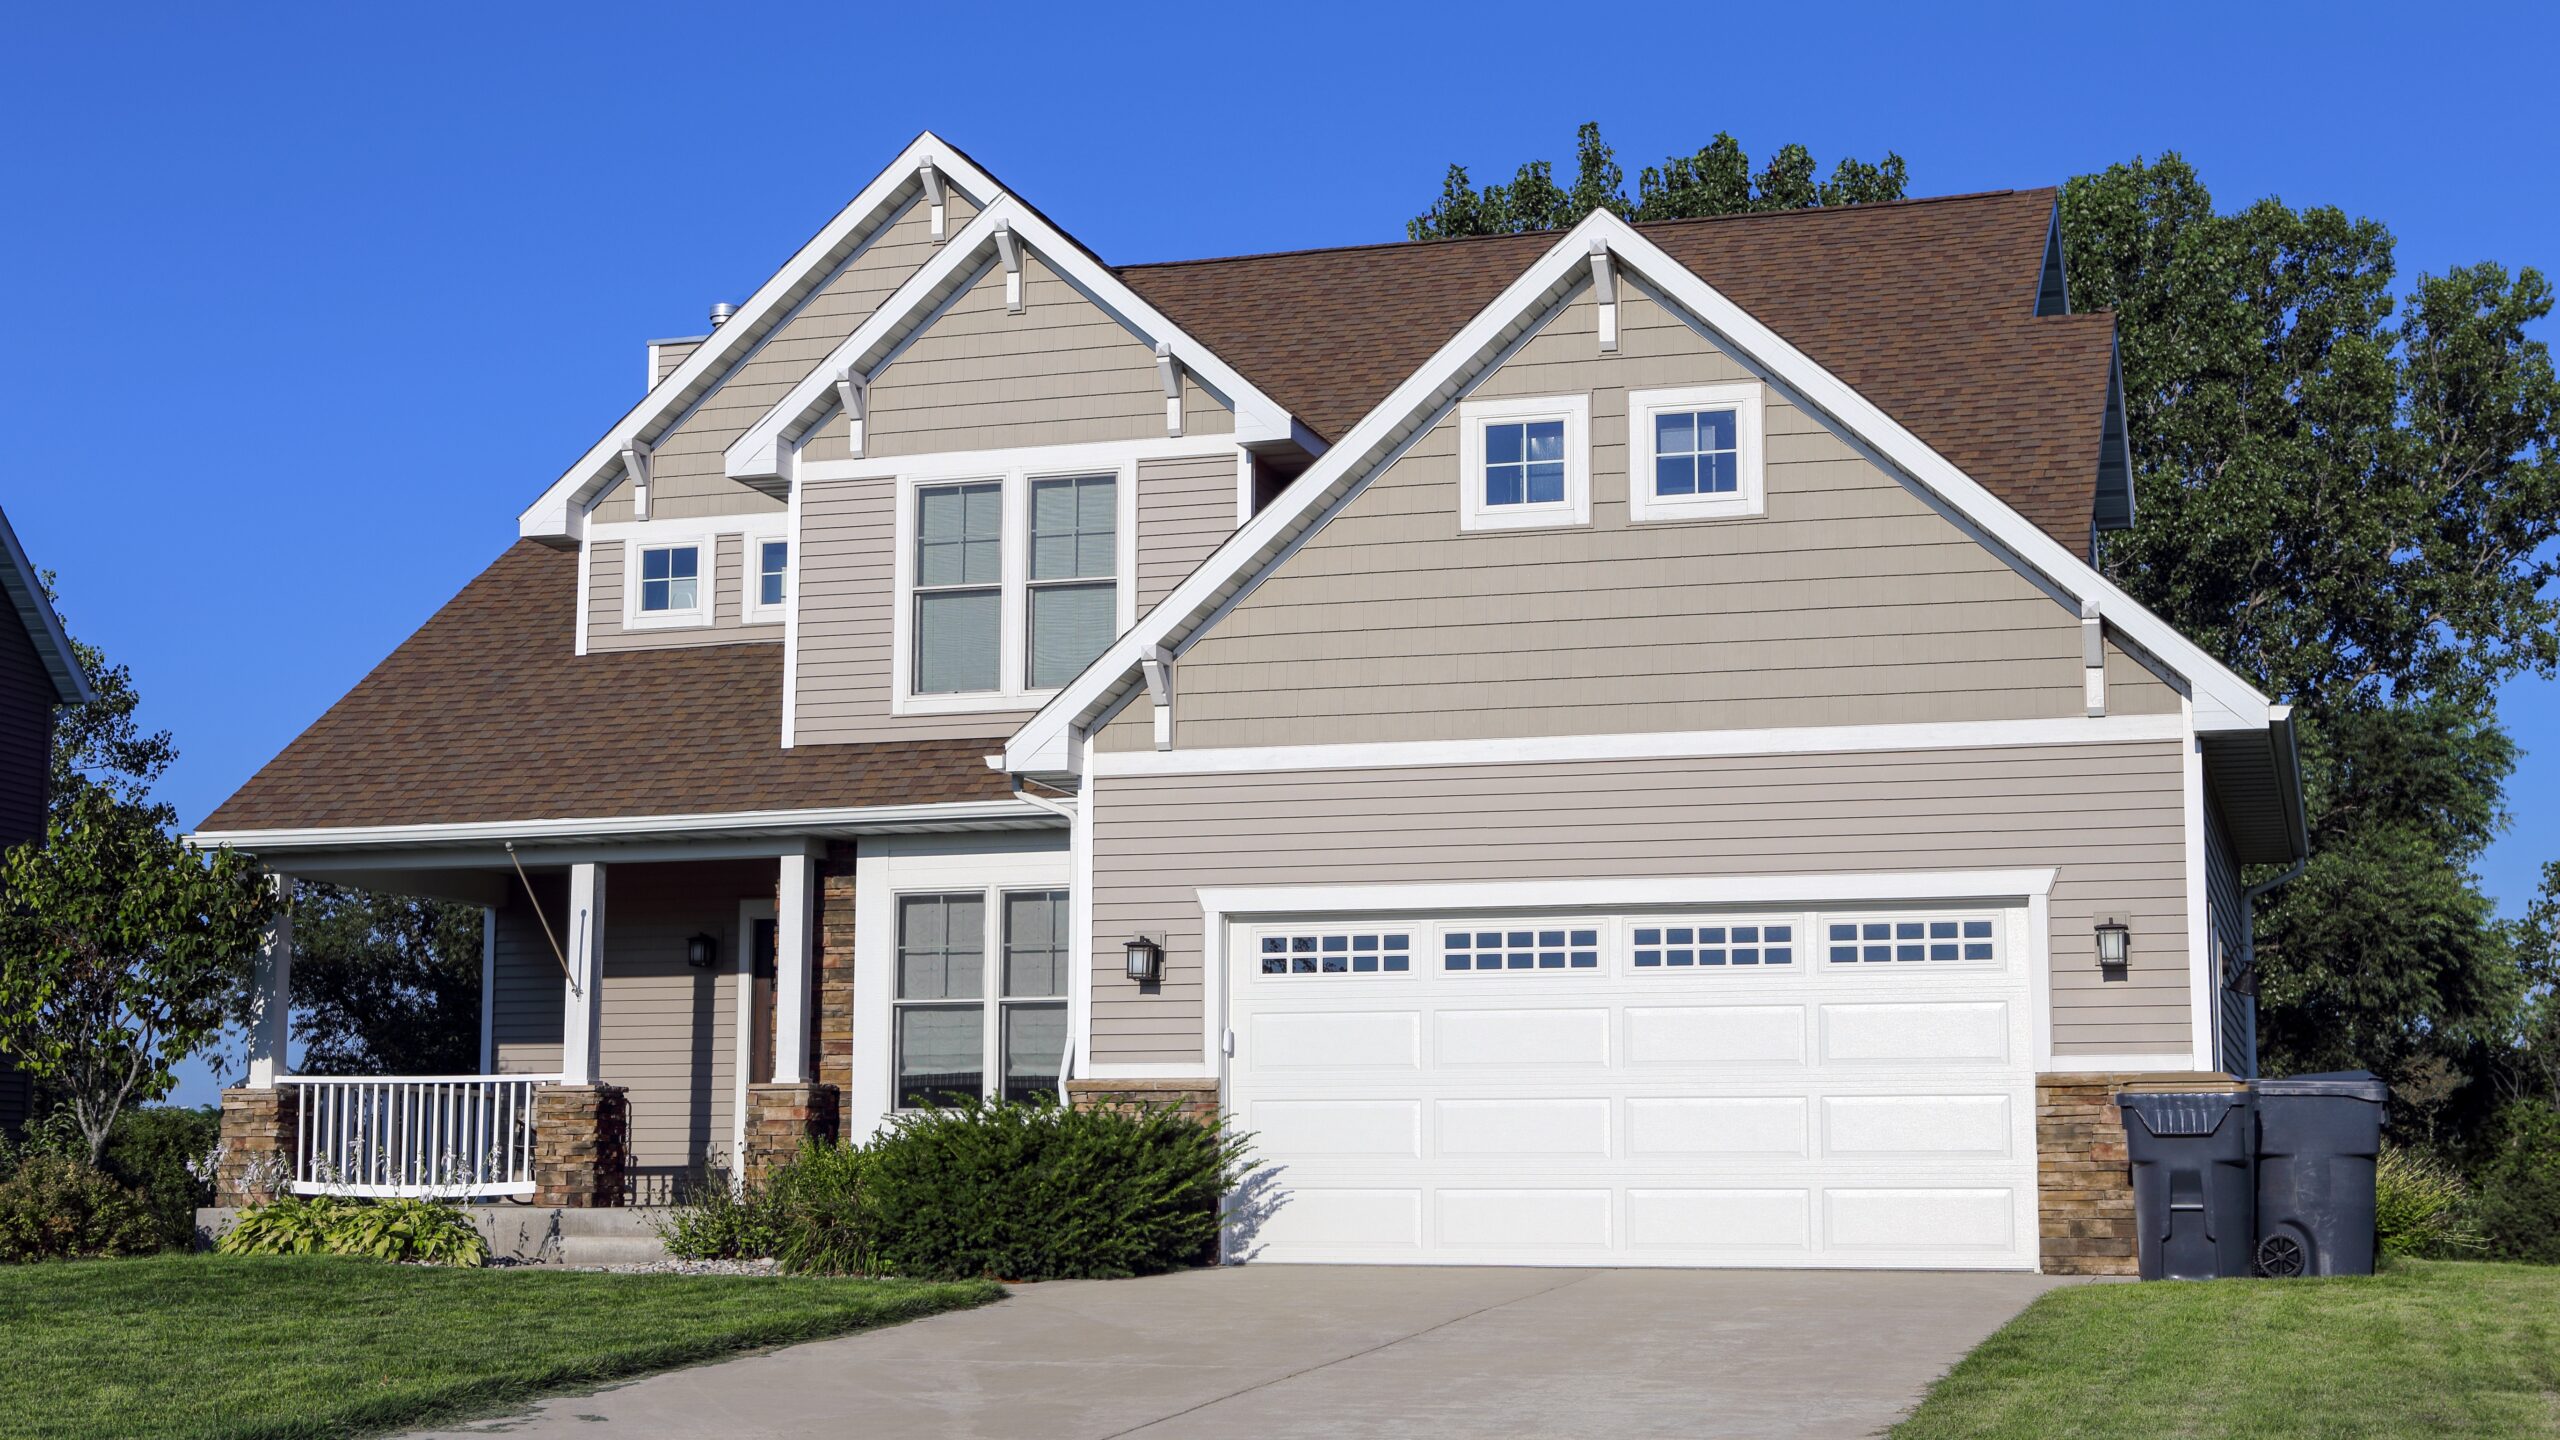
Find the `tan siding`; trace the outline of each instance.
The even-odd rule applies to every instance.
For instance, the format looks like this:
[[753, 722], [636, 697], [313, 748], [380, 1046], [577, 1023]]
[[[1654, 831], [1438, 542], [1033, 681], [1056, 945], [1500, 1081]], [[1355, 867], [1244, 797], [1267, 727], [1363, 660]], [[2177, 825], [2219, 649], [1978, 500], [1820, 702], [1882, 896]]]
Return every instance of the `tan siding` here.
[[[561, 1068], [565, 986], [562, 968], [531, 903], [520, 886], [498, 911], [492, 1006], [492, 1036], [496, 1052], [494, 1069], [499, 1073], [555, 1073]], [[565, 933], [566, 882], [559, 876], [535, 876], [530, 879], [555, 934]]]
[[[1766, 415], [1766, 515], [1752, 519], [1632, 526], [1627, 519], [1627, 389], [1750, 379], [1741, 365], [1653, 302], [1636, 294], [1623, 302], [1621, 354], [1599, 355], [1588, 298], [1570, 304], [1474, 392], [1485, 397], [1589, 394], [1593, 506], [1589, 528], [1458, 534], [1457, 420], [1453, 409], [1184, 656], [1177, 706], [1180, 745], [1190, 747], [2057, 717], [2084, 711], [2078, 620], [1773, 386]], [[2122, 712], [2161, 704], [2125, 672]]]
[[[1092, 1044], [1100, 1063], [1177, 1062], [1197, 1057], [1201, 1028], [1199, 888], [1229, 885], [1395, 883], [2057, 866], [2061, 872], [2051, 902], [2055, 1044], [2063, 1054], [2169, 1050], [2187, 1045], [2182, 760], [2173, 742], [1989, 750], [1506, 765], [1190, 777], [1115, 777], [1096, 782], [1093, 908], [1096, 965]], [[1117, 937], [1144, 931], [1168, 935], [1167, 977], [1158, 996], [1140, 996], [1117, 976]], [[2100, 911], [2125, 914], [2134, 929], [2134, 963], [2125, 981], [2103, 982], [2090, 960], [2091, 928]]]
[[604, 540], [590, 542], [587, 595], [589, 652], [616, 650], [781, 641], [784, 629], [777, 620], [748, 626], [743, 620], [745, 541], [739, 534], [714, 536], [712, 623], [709, 627], [627, 631], [622, 628], [628, 548], [624, 541]]
[[[668, 518], [781, 511], [783, 502], [727, 479], [722, 458], [727, 446], [867, 318], [890, 293], [936, 252], [924, 206], [915, 203], [814, 291], [791, 318], [775, 329], [674, 427], [657, 440], [652, 465], [654, 516]], [[618, 484], [594, 507], [592, 519], [606, 521], [633, 519], [627, 487]], [[976, 214], [969, 202], [955, 193], [948, 195], [948, 226], [955, 230]]]
[[704, 342], [699, 339], [654, 342], [649, 350], [653, 360], [651, 379], [653, 387], [682, 365]]
[[899, 717], [890, 715], [894, 594], [893, 480], [805, 481], [802, 490], [799, 620], [795, 738], [801, 744], [944, 737], [1004, 737], [1029, 717], [1029, 710], [942, 717]]
[[[735, 1075], [735, 963], [740, 942], [737, 919], [741, 899], [772, 894], [774, 870], [768, 862], [619, 867], [608, 872], [605, 969], [600, 999], [598, 1069], [601, 1079], [627, 1088], [631, 1112], [631, 1146], [641, 1202], [664, 1199], [666, 1190], [715, 1152], [725, 1155], [730, 1147]], [[686, 939], [699, 932], [716, 937], [720, 962], [712, 971], [693, 970], [685, 962]]]
[[1232, 455], [1145, 462], [1138, 466], [1136, 611], [1143, 616], [1236, 529], [1237, 464]]

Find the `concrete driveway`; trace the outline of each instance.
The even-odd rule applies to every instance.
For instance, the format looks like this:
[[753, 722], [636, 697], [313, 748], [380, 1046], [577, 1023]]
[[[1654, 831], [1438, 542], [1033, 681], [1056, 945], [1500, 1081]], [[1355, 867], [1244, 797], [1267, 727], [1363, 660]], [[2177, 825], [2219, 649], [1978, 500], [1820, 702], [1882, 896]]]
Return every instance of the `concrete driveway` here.
[[1041, 1440], [1201, 1437], [1858, 1437], [1876, 1434], [1910, 1408], [1931, 1380], [2060, 1278], [2010, 1274], [1315, 1267], [1243, 1267], [1116, 1282], [1028, 1285], [990, 1307], [646, 1378], [596, 1393], [551, 1399], [520, 1416], [432, 1433], [526, 1437], [1037, 1437]]

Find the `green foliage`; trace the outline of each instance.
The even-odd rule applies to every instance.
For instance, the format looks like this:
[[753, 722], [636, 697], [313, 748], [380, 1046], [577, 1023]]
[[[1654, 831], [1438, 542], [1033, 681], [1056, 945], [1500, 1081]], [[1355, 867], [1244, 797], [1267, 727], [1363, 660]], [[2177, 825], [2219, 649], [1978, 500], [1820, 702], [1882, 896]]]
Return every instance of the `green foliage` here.
[[479, 907], [425, 898], [379, 895], [318, 882], [299, 884], [294, 904], [294, 1028], [304, 1047], [300, 1070], [313, 1074], [456, 1074], [478, 1070], [482, 927]]
[[197, 1173], [219, 1141], [219, 1113], [214, 1107], [149, 1106], [126, 1109], [118, 1119], [110, 1135], [102, 1167], [110, 1177], [142, 1194], [166, 1247], [185, 1248], [194, 1242], [196, 1208], [213, 1203], [211, 1183]]
[[874, 1153], [865, 1147], [805, 1142], [798, 1154], [775, 1173], [770, 1192], [777, 1220], [778, 1242], [773, 1253], [786, 1271], [803, 1274], [845, 1275], [880, 1272], [873, 1239], [874, 1225], [863, 1180]]
[[871, 1147], [859, 1170], [876, 1262], [887, 1273], [922, 1278], [990, 1277], [1019, 1280], [1149, 1274], [1214, 1258], [1221, 1198], [1241, 1180], [1247, 1164], [1247, 1145], [1218, 1125], [1185, 1117], [1175, 1107], [1077, 1110], [1045, 1102], [1029, 1105], [973, 1103], [897, 1116]]
[[477, 1267], [486, 1263], [489, 1246], [459, 1206], [410, 1198], [353, 1202], [326, 1196], [289, 1196], [243, 1210], [215, 1247], [224, 1255], [334, 1255], [400, 1262]]
[[173, 1066], [216, 1037], [273, 910], [273, 898], [259, 867], [238, 852], [194, 853], [165, 831], [155, 808], [135, 806], [102, 787], [82, 787], [50, 818], [45, 842], [14, 847], [0, 863], [0, 1046], [41, 1084], [61, 1094], [99, 1163], [118, 1115], [127, 1104], [160, 1098], [174, 1083]]
[[142, 1197], [77, 1159], [35, 1152], [19, 1158], [5, 1180], [0, 1180], [0, 1263], [148, 1254], [162, 1248], [162, 1235]]
[[2401, 1257], [2451, 1257], [2476, 1253], [2484, 1248], [2481, 1236], [2469, 1217], [2469, 1191], [2459, 1172], [2449, 1164], [2409, 1148], [2386, 1144], [2378, 1157], [2376, 1169], [2377, 1237], [2383, 1255]]
[[2483, 1158], [2472, 1168], [2473, 1214], [2489, 1254], [2499, 1258], [2560, 1265], [2560, 1111], [2539, 1100], [2518, 1102], [2504, 1112]]
[[1450, 165], [1442, 193], [1431, 209], [1407, 223], [1408, 238], [1418, 240], [1567, 229], [1595, 210], [1607, 209], [1632, 220], [1646, 221], [1887, 201], [1902, 198], [1908, 174], [1902, 158], [1890, 153], [1878, 164], [1843, 158], [1828, 181], [1816, 181], [1817, 163], [1805, 147], [1790, 143], [1771, 155], [1755, 183], [1748, 154], [1730, 134], [1722, 132], [1693, 156], [1673, 156], [1641, 172], [1635, 200], [1624, 194], [1624, 173], [1596, 123], [1584, 123], [1577, 131], [1575, 176], [1570, 185], [1558, 185], [1551, 162], [1539, 160], [1521, 164], [1511, 182], [1474, 187], [1464, 166]]
[[687, 1185], [669, 1214], [655, 1227], [670, 1256], [680, 1259], [762, 1259], [774, 1257], [782, 1241], [781, 1220], [769, 1189], [734, 1182], [728, 1170], [708, 1165]]

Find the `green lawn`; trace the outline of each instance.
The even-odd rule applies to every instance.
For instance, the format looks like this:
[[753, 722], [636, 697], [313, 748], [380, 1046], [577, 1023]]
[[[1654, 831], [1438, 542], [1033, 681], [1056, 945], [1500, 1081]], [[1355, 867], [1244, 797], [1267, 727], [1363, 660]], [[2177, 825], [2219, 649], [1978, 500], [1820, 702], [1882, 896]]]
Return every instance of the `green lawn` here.
[[2560, 1269], [2477, 1263], [2400, 1262], [2374, 1278], [2082, 1286], [2049, 1293], [1952, 1369], [1893, 1440], [2210, 1437], [2219, 1440], [2560, 1436]]
[[1002, 1293], [994, 1283], [935, 1284], [888, 1281], [424, 1269], [354, 1259], [174, 1256], [0, 1268], [0, 1435], [19, 1440], [341, 1436], [486, 1410], [529, 1396], [766, 1345], [831, 1335], [985, 1302]]

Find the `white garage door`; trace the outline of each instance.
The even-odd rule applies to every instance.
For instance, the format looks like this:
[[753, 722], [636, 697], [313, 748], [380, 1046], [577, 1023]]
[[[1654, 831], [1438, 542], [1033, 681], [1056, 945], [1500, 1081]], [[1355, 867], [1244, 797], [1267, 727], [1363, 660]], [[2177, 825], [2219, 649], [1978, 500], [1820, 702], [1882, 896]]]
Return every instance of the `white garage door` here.
[[1248, 1198], [1241, 1253], [1259, 1261], [2034, 1268], [2037, 1243], [2025, 912], [2018, 908], [1723, 913], [1280, 919], [1229, 926], [1230, 1105], [1271, 1168]]

